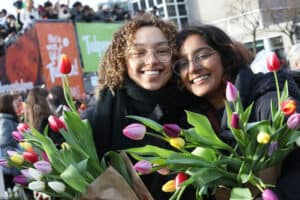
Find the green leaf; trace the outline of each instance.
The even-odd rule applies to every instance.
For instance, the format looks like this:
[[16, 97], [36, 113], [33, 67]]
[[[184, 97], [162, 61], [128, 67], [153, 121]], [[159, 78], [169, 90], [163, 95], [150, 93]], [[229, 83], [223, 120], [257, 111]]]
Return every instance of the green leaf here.
[[233, 188], [230, 195], [230, 200], [251, 200], [253, 199], [250, 191], [248, 188]]
[[174, 151], [169, 150], [162, 148], [150, 145], [147, 145], [143, 147], [131, 148], [125, 150], [125, 151], [131, 154], [144, 155], [150, 156], [154, 156], [166, 159], [171, 156], [174, 152]]
[[153, 120], [143, 117], [137, 116], [129, 115], [126, 117], [133, 119], [134, 119], [142, 123], [146, 126], [157, 132], [161, 132], [163, 130], [162, 125], [161, 125]]
[[216, 151], [214, 149], [201, 147], [196, 147], [192, 152], [191, 154], [198, 156], [204, 160], [209, 161], [207, 162], [211, 162], [216, 161], [217, 157], [216, 155]]
[[200, 158], [200, 157], [193, 155], [189, 153], [175, 153], [175, 152], [167, 158], [166, 162], [167, 164], [171, 164], [175, 166], [181, 166], [200, 167], [214, 167], [214, 164], [205, 160]]
[[65, 182], [66, 183], [75, 190], [81, 193], [84, 193], [86, 189], [86, 188], [89, 184], [80, 173], [74, 165], [70, 165], [64, 170], [66, 171], [62, 172], [60, 176]]
[[288, 81], [286, 80], [284, 84], [284, 86], [281, 92], [281, 96], [280, 100], [282, 101], [288, 99], [289, 95], [288, 85]]
[[243, 125], [244, 127], [246, 122], [247, 123], [250, 117], [252, 111], [253, 105], [253, 104], [252, 102], [240, 116], [240, 121], [244, 123]]
[[191, 174], [190, 178], [193, 182], [196, 181], [200, 183], [201, 185], [205, 185], [218, 179], [224, 176], [223, 174], [214, 168], [193, 168], [187, 171], [187, 172], [190, 176]]
[[186, 111], [187, 115], [187, 119], [190, 125], [194, 126], [194, 127], [198, 137], [198, 142], [199, 140], [202, 142], [207, 145], [212, 145], [210, 146], [215, 147], [221, 149], [226, 149], [231, 151], [232, 149], [230, 146], [225, 143], [221, 141], [215, 133], [209, 121], [206, 116], [196, 113], [188, 111]]

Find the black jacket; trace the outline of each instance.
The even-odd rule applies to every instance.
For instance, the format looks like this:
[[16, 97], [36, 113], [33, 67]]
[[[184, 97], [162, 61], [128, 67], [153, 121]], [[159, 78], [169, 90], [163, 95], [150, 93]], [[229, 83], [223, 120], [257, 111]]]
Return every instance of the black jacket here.
[[[115, 91], [114, 95], [108, 89], [101, 92], [94, 110], [90, 110], [88, 114], [85, 114], [91, 123], [94, 135], [95, 144], [99, 155], [101, 156], [106, 152], [110, 150], [120, 150], [133, 147], [140, 147], [149, 144], [161, 147], [169, 148], [169, 145], [165, 142], [156, 138], [146, 135], [142, 141], [134, 141], [123, 136], [122, 131], [128, 124], [137, 122], [131, 119], [125, 117], [128, 115], [136, 115], [146, 117], [155, 120], [161, 124], [168, 123], [176, 123], [180, 125], [184, 125], [185, 117], [184, 109], [190, 101], [191, 96], [182, 94], [178, 89], [175, 80], [173, 80], [165, 87], [157, 91], [148, 91], [140, 87], [128, 78], [124, 81], [124, 87]], [[161, 192], [161, 186], [172, 178], [160, 175], [156, 173], [149, 175], [145, 175], [141, 177], [155, 199], [163, 200], [169, 198], [169, 194]]]

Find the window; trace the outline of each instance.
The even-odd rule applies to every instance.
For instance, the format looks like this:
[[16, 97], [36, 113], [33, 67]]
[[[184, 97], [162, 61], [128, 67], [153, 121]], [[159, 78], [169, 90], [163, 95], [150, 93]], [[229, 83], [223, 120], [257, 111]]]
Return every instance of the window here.
[[154, 6], [154, 0], [148, 0], [148, 5], [150, 8]]
[[140, 2], [141, 8], [142, 9], [146, 10], [146, 4], [145, 0], [141, 0]]
[[170, 3], [174, 2], [174, 0], [165, 0], [166, 3]]
[[133, 4], [133, 9], [134, 11], [138, 11], [139, 10], [138, 5], [138, 3], [136, 2], [134, 3]]
[[164, 9], [165, 8], [161, 7], [159, 8], [158, 9], [158, 15], [161, 17], [165, 17]]
[[182, 29], [183, 28], [187, 27], [188, 25], [188, 19], [186, 18], [181, 18], [180, 21]]
[[183, 4], [179, 4], [178, 7], [179, 15], [186, 15], [187, 14], [185, 5]]
[[161, 4], [162, 2], [162, 0], [156, 0], [157, 4]]
[[168, 5], [167, 8], [168, 15], [169, 17], [176, 16], [176, 12], [175, 7], [174, 5]]

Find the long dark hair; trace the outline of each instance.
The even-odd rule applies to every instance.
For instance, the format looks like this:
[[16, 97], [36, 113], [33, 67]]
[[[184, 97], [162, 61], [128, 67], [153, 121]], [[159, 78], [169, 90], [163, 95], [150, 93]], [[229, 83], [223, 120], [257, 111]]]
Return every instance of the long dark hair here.
[[233, 42], [229, 36], [222, 30], [214, 26], [210, 25], [201, 25], [203, 26], [191, 27], [187, 28], [183, 30], [177, 35], [176, 40], [176, 46], [180, 49], [182, 45], [189, 36], [194, 35], [198, 35], [212, 48], [219, 53], [224, 70], [224, 75], [226, 80], [233, 81], [238, 71], [241, 66], [245, 66], [245, 61]]
[[9, 94], [1, 94], [0, 97], [0, 113], [4, 113], [13, 115], [13, 116], [17, 117], [17, 115], [13, 105], [14, 99], [13, 95]]

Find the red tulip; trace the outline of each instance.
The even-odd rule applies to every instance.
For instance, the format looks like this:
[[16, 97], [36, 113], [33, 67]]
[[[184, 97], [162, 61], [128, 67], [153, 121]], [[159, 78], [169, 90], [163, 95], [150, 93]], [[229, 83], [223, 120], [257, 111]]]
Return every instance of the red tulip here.
[[271, 52], [267, 57], [267, 67], [270, 72], [278, 71], [280, 68], [280, 62], [275, 52]]
[[182, 172], [180, 172], [176, 175], [175, 179], [176, 187], [176, 189], [180, 189], [182, 183], [188, 179], [189, 177], [188, 175]]
[[17, 129], [20, 133], [24, 133], [29, 130], [29, 126], [25, 123], [19, 123], [17, 127]]
[[53, 115], [52, 115], [48, 117], [48, 122], [50, 127], [54, 132], [58, 132], [61, 129], [65, 129], [66, 127], [63, 121], [61, 120], [57, 117]]
[[59, 65], [60, 72], [63, 74], [69, 74], [71, 71], [71, 62], [67, 56], [66, 54], [62, 54], [60, 58]]
[[22, 152], [24, 153], [22, 154], [25, 160], [31, 163], [36, 163], [34, 162], [38, 161], [38, 155], [34, 152], [30, 152], [24, 151], [26, 152]]
[[284, 101], [283, 101], [280, 106], [281, 110], [284, 114], [288, 116], [294, 113], [295, 113], [296, 109], [296, 101], [294, 100], [289, 99]]

